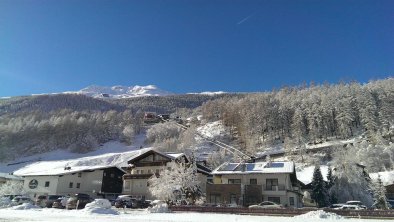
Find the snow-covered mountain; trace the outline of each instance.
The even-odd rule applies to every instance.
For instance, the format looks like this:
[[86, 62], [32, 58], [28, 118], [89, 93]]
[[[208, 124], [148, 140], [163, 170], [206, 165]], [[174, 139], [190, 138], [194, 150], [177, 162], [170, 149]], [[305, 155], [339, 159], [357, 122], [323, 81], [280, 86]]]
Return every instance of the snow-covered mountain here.
[[93, 97], [98, 98], [106, 97], [111, 98], [125, 98], [145, 96], [163, 96], [171, 95], [175, 94], [161, 89], [154, 85], [141, 86], [135, 85], [137, 86], [119, 86], [121, 85], [111, 87], [103, 86], [92, 85], [75, 92], [65, 92], [68, 93], [73, 93], [82, 94]]

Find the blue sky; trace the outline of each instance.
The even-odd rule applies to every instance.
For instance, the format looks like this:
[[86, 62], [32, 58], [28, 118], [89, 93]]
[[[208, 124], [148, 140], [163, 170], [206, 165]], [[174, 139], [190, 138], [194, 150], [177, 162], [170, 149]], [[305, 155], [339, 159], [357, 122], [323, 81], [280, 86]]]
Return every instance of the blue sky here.
[[148, 0], [0, 0], [0, 96], [11, 96], [77, 90], [93, 84], [105, 86], [120, 85], [143, 85], [154, 84], [163, 89], [177, 93], [212, 91], [244, 92], [265, 91], [287, 85], [297, 85], [313, 81], [318, 83], [356, 80], [362, 82], [394, 76], [394, 1], [364, 0], [260, 0], [256, 1], [244, 0], [181, 0], [152, 1]]

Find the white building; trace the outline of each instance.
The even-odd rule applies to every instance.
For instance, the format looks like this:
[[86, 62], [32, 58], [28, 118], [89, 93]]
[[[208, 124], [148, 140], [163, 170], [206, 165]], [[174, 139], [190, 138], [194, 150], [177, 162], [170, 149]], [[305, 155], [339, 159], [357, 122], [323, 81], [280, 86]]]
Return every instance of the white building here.
[[[79, 193], [83, 193], [88, 194], [94, 197], [107, 195], [120, 194], [122, 190], [122, 178], [124, 171], [114, 166], [92, 166], [64, 167], [63, 169], [45, 170], [43, 171], [38, 169], [34, 171], [34, 168], [39, 167], [40, 163], [34, 164], [25, 168], [21, 171], [15, 173], [24, 179], [24, 190], [33, 198], [39, 195], [65, 195]], [[41, 165], [46, 165], [46, 161]]]

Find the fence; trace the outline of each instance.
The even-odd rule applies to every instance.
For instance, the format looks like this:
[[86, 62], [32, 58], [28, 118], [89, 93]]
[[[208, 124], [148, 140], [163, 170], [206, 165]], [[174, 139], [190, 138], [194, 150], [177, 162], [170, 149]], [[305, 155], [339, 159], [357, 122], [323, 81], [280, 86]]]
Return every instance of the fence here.
[[[304, 214], [308, 212], [318, 210], [313, 208], [282, 208], [278, 209], [272, 208], [273, 209], [265, 208], [256, 208], [234, 207], [213, 207], [191, 206], [170, 206], [170, 210], [175, 211], [197, 212], [218, 213], [244, 214], [257, 215], [269, 215], [288, 216], [292, 216]], [[372, 218], [377, 217], [375, 218], [381, 217], [390, 218], [394, 219], [394, 210], [346, 210], [326, 209], [322, 209], [327, 212], [331, 212], [342, 216], [349, 217]]]

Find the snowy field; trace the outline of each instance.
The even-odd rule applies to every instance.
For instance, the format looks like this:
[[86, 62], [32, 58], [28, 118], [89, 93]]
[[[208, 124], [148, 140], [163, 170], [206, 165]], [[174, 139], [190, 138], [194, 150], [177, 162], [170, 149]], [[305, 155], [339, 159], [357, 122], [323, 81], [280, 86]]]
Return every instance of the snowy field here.
[[0, 222], [17, 221], [40, 221], [45, 222], [50, 221], [63, 222], [83, 222], [87, 221], [104, 222], [111, 222], [116, 221], [121, 222], [125, 221], [142, 222], [225, 222], [238, 222], [242, 221], [253, 222], [306, 222], [328, 221], [371, 222], [376, 222], [384, 220], [346, 219], [336, 215], [331, 215], [326, 213], [322, 213], [317, 211], [295, 217], [254, 216], [248, 215], [219, 214], [203, 213], [151, 213], [146, 210], [112, 210], [115, 208], [109, 209], [116, 213], [108, 212], [103, 213], [99, 211], [95, 212], [87, 210], [67, 210], [44, 208], [46, 209], [36, 208], [19, 210], [10, 208], [0, 209]]

